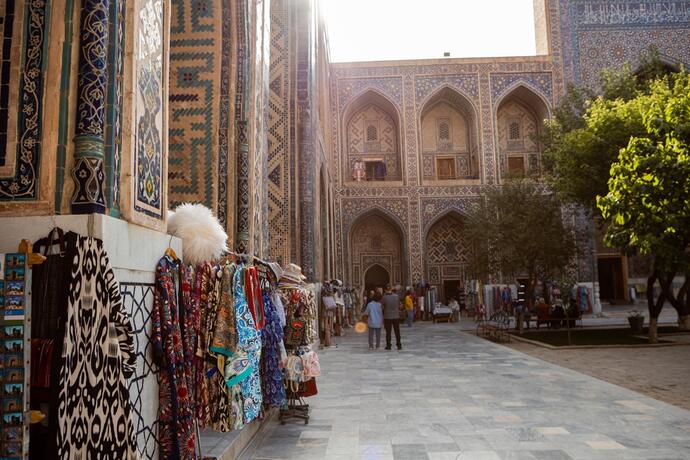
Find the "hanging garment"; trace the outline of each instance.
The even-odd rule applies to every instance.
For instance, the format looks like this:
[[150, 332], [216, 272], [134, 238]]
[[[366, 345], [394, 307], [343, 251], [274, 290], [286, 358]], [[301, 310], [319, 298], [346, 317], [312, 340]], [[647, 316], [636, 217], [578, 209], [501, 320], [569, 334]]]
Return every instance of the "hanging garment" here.
[[264, 402], [273, 407], [281, 407], [285, 401], [285, 389], [282, 381], [281, 358], [281, 352], [280, 345], [283, 341], [283, 330], [280, 324], [280, 319], [268, 293], [264, 293], [264, 309], [266, 320], [266, 324], [262, 331], [262, 387]]
[[252, 370], [248, 377], [240, 382], [243, 404], [244, 424], [248, 423], [257, 418], [261, 410], [262, 398], [260, 378], [261, 337], [255, 326], [253, 318], [249, 310], [243, 284], [244, 268], [240, 267], [236, 271], [234, 277], [235, 306], [236, 312], [237, 348], [245, 353], [251, 362]]
[[193, 417], [194, 413], [188, 385], [190, 366], [185, 361], [185, 354], [180, 323], [180, 312], [187, 308], [180, 303], [189, 299], [181, 292], [184, 285], [189, 286], [189, 271], [181, 262], [166, 255], [159, 261], [156, 271], [156, 282], [152, 315], [152, 340], [154, 359], [161, 369], [159, 376], [159, 412], [158, 416], [160, 444], [160, 458], [175, 460], [196, 459], [196, 440]]
[[194, 391], [196, 406], [196, 417], [202, 429], [210, 424], [209, 378], [206, 376], [213, 366], [207, 355], [210, 340], [209, 327], [209, 318], [211, 314], [215, 315], [215, 273], [212, 265], [208, 262], [198, 265], [196, 273], [193, 294], [194, 301], [198, 302], [199, 318], [199, 329], [194, 360]]
[[265, 322], [262, 293], [261, 293], [259, 277], [256, 267], [247, 267], [245, 270], [245, 290], [247, 297], [248, 306], [254, 320], [254, 323], [257, 330], [263, 329]]
[[67, 306], [66, 329], [62, 354], [58, 416], [58, 457], [66, 459], [137, 459], [136, 441], [130, 415], [131, 411], [127, 379], [133, 374], [136, 362], [130, 318], [124, 309], [119, 287], [101, 240], [71, 233], [66, 234], [68, 255], [72, 263]]

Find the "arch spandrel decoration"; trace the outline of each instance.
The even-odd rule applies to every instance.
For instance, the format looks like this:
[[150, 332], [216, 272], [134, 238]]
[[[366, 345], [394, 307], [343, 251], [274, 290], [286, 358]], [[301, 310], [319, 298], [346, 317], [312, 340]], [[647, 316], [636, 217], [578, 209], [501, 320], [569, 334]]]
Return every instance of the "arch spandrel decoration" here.
[[423, 181], [447, 181], [473, 179], [478, 179], [480, 174], [480, 137], [477, 110], [469, 97], [448, 86], [444, 86], [430, 96], [421, 104], [419, 128], [421, 177]]
[[342, 119], [343, 134], [341, 162], [343, 178], [344, 182], [377, 180], [388, 181], [401, 181], [403, 176], [401, 121], [400, 112], [394, 102], [377, 90], [370, 89], [363, 92], [352, 101], [343, 112]]
[[499, 170], [499, 174], [502, 178], [509, 174], [521, 173], [532, 175], [540, 175], [542, 147], [539, 142], [538, 138], [543, 128], [543, 120], [550, 118], [550, 111], [548, 100], [533, 88], [522, 82], [518, 82], [507, 88], [496, 102], [496, 140]]

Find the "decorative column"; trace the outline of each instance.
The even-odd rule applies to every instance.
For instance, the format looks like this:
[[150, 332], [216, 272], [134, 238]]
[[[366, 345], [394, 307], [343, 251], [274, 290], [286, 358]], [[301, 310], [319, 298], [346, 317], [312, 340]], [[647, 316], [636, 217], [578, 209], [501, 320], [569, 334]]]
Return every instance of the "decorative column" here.
[[106, 208], [104, 191], [105, 175], [104, 166], [105, 144], [105, 117], [107, 82], [107, 68], [109, 0], [82, 0], [81, 11], [77, 114], [75, 140], [75, 164], [71, 174], [74, 181], [74, 193], [72, 197], [71, 210], [73, 214], [104, 213]]
[[237, 122], [237, 210], [236, 247], [236, 251], [240, 253], [246, 253], [249, 246], [249, 148], [247, 136], [247, 120], [242, 120]]

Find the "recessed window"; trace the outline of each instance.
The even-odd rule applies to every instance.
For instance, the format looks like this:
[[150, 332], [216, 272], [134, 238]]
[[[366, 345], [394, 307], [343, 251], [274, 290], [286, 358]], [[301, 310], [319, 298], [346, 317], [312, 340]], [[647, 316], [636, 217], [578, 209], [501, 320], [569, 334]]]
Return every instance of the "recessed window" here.
[[452, 180], [456, 178], [455, 160], [452, 158], [437, 158], [436, 160], [437, 176], [438, 180]]
[[443, 141], [443, 140], [448, 141], [446, 140], [450, 140], [450, 127], [448, 122], [444, 120], [439, 123], [439, 139]]
[[509, 139], [512, 140], [517, 140], [521, 139], [520, 126], [518, 122], [514, 121], [509, 124]]
[[378, 139], [378, 131], [375, 125], [368, 125], [367, 128], [366, 134], [367, 138], [367, 142], [377, 141]]

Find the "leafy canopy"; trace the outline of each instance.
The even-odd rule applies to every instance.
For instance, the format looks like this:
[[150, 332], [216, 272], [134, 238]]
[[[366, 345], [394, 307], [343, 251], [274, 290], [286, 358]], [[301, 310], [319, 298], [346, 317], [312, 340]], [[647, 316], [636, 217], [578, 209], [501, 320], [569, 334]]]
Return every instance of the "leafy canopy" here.
[[686, 72], [680, 72], [672, 79], [668, 77], [651, 83], [649, 94], [641, 95], [628, 103], [632, 112], [639, 111], [637, 116], [642, 122], [643, 131], [632, 137], [620, 153], [610, 169], [609, 191], [597, 201], [604, 218], [610, 221], [605, 239], [608, 244], [631, 253], [654, 254], [656, 262], [656, 268], [667, 272], [686, 271], [690, 269], [690, 148], [690, 78]]

